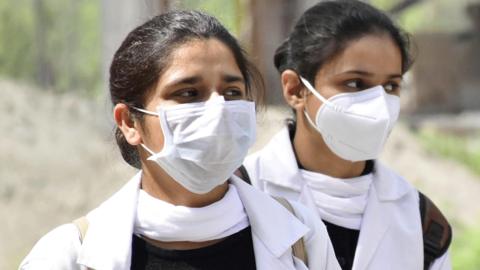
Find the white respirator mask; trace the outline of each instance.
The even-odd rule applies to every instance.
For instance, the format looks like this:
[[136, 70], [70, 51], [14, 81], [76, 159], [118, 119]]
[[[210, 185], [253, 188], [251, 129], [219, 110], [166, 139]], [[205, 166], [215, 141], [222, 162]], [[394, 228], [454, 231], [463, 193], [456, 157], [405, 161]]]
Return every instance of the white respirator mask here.
[[169, 107], [158, 106], [156, 113], [137, 108], [133, 108], [149, 115], [158, 116], [164, 137], [164, 145], [162, 151], [155, 153], [142, 143], [142, 145], [151, 155], [148, 159], [156, 162], [169, 175], [182, 186], [193, 193], [202, 194], [207, 193], [217, 186], [225, 182], [242, 163], [255, 139], [256, 128], [255, 107], [253, 102], [243, 100], [225, 101], [223, 96], [219, 96], [204, 102], [182, 104]]
[[354, 161], [362, 161], [378, 158], [388, 137], [398, 118], [400, 107], [400, 101], [398, 96], [387, 94], [382, 86], [378, 86], [368, 89], [351, 93], [343, 93], [335, 95], [328, 99], [321, 96], [307, 80], [301, 77], [301, 81], [311, 93], [323, 103], [319, 108], [316, 114], [315, 122], [311, 119], [306, 111], [303, 112], [309, 122], [322, 136], [326, 144], [333, 153], [345, 160]]

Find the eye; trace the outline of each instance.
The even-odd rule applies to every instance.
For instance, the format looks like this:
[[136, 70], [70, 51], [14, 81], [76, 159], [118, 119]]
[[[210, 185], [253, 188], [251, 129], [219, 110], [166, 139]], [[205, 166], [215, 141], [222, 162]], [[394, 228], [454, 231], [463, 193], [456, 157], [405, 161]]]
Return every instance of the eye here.
[[394, 82], [389, 82], [391, 83], [388, 83], [384, 85], [383, 86], [386, 92], [388, 93], [392, 93], [396, 92], [400, 89], [400, 85], [398, 83]]
[[232, 87], [225, 89], [222, 93], [225, 99], [230, 100], [236, 99], [240, 99], [244, 98], [244, 91], [243, 91], [240, 89], [235, 87]]
[[347, 81], [345, 85], [352, 90], [360, 90], [365, 89], [365, 85], [361, 80], [357, 79], [353, 80], [351, 80]]
[[198, 89], [194, 88], [185, 88], [173, 92], [169, 98], [178, 103], [186, 103], [197, 102], [201, 97], [201, 93]]
[[182, 89], [175, 92], [174, 93], [173, 95], [176, 97], [185, 98], [190, 98], [198, 96], [199, 94], [198, 90], [191, 88], [187, 89]]

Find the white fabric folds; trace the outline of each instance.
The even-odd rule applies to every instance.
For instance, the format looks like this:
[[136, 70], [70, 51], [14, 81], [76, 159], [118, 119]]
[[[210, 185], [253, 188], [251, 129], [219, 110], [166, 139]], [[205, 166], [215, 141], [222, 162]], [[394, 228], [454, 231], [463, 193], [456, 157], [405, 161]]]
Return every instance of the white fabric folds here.
[[334, 178], [323, 174], [304, 170], [300, 171], [313, 197], [321, 218], [326, 221], [342, 227], [359, 230], [361, 226], [364, 211], [367, 203], [368, 195], [372, 182], [373, 178], [372, 174], [353, 178], [345, 179]]
[[152, 197], [144, 191], [140, 190], [136, 215], [134, 232], [135, 234], [145, 236], [151, 239], [168, 242], [181, 241], [201, 242], [210, 240], [219, 239], [229, 236], [249, 226], [249, 221], [241, 200], [235, 187], [230, 184], [227, 192], [222, 199], [210, 205], [198, 208], [194, 208], [182, 206], [177, 206]]
[[152, 115], [158, 116], [164, 137], [164, 147], [160, 152], [156, 153], [143, 144], [141, 145], [152, 155], [147, 159], [154, 161], [168, 174], [181, 185], [193, 193], [202, 194], [207, 193], [217, 186], [225, 182], [242, 163], [250, 148], [255, 141], [255, 130], [256, 126], [255, 113], [255, 104], [250, 101], [243, 100], [225, 101], [224, 96], [218, 96], [205, 102], [181, 104], [166, 108], [158, 105], [156, 113], [137, 108], [136, 110]]

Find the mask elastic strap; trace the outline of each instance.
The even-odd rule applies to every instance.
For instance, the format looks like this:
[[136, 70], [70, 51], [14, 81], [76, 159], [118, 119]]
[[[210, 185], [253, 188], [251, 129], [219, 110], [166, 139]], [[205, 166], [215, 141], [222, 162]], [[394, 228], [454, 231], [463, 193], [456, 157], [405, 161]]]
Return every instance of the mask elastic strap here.
[[133, 107], [130, 107], [136, 110], [145, 114], [154, 116], [158, 116], [158, 113], [153, 112], [139, 108], [131, 106]]
[[307, 119], [307, 120], [311, 126], [321, 134], [323, 134], [316, 124], [313, 121], [308, 114], [307, 111], [304, 110], [304, 112], [303, 110], [304, 114]]
[[321, 101], [325, 104], [331, 107], [336, 111], [340, 111], [339, 112], [343, 111], [342, 107], [339, 106], [331, 102], [318, 93], [314, 88], [309, 82], [309, 81], [304, 78], [301, 76], [299, 76], [299, 77], [302, 82], [311, 93], [313, 94]]
[[146, 144], [141, 143], [141, 146], [148, 152], [149, 152], [152, 156], [156, 154], [145, 145]]

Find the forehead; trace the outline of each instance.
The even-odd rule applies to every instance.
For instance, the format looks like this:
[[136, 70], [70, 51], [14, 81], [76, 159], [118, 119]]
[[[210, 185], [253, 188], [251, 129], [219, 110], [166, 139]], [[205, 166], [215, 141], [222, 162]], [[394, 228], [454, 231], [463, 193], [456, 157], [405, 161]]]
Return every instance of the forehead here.
[[230, 48], [217, 39], [211, 38], [209, 39], [196, 39], [188, 42], [181, 45], [172, 52], [169, 65], [164, 70], [160, 80], [175, 77], [187, 75], [204, 75], [208, 77], [208, 75], [214, 75], [218, 73], [241, 74], [233, 53]]
[[394, 74], [402, 74], [402, 59], [400, 50], [397, 45], [389, 35], [368, 35], [349, 42], [344, 49], [336, 56], [322, 66], [320, 72], [332, 75], [348, 71], [355, 70], [368, 72], [379, 75]]

